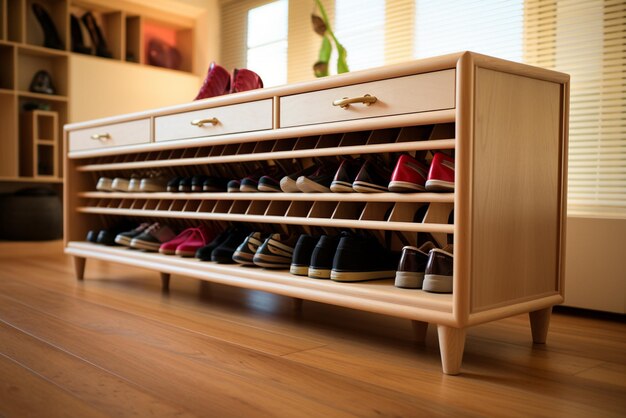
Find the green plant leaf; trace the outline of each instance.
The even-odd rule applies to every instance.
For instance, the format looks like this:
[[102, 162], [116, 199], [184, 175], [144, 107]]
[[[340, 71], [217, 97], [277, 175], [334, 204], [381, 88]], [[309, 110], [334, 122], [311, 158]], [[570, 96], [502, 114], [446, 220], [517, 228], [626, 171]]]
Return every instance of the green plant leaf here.
[[319, 53], [318, 58], [319, 61], [327, 63], [331, 60], [330, 59], [332, 52], [332, 45], [329, 38], [325, 35], [322, 39], [322, 42]]
[[347, 62], [347, 52], [345, 48], [340, 44], [336, 42], [335, 41], [338, 53], [337, 64], [337, 73], [340, 74], [344, 73], [349, 72], [349, 68]]

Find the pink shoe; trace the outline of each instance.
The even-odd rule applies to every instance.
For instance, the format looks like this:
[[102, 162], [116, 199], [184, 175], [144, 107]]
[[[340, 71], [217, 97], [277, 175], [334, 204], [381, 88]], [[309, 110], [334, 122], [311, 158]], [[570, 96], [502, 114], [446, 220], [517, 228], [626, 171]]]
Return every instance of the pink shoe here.
[[203, 84], [200, 89], [198, 94], [194, 100], [198, 100], [222, 95], [230, 93], [230, 86], [231, 78], [228, 71], [214, 62], [211, 62], [208, 72]]
[[194, 257], [198, 249], [207, 245], [214, 238], [214, 234], [206, 229], [206, 228], [202, 226], [197, 228], [194, 228], [192, 233], [185, 241], [181, 243], [176, 247], [175, 254], [184, 257]]
[[160, 245], [159, 250], [160, 253], [168, 255], [174, 255], [176, 252], [176, 248], [190, 237], [197, 228], [188, 228], [183, 231], [172, 239]]
[[230, 93], [241, 92], [256, 89], [263, 88], [263, 84], [262, 80], [259, 75], [252, 71], [247, 69], [234, 69], [230, 85]]

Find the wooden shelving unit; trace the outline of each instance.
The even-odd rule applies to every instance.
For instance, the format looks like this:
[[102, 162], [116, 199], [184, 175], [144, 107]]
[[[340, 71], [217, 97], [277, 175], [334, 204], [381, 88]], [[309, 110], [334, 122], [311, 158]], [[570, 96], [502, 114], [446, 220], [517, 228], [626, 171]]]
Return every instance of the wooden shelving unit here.
[[[62, 137], [62, 126], [68, 122], [70, 101], [69, 62], [72, 52], [70, 25], [70, 13], [80, 18], [87, 10], [93, 13], [103, 32], [113, 56], [112, 60], [148, 65], [144, 52], [144, 35], [146, 18], [154, 28], [162, 27], [167, 36], [180, 35], [173, 38], [183, 57], [180, 71], [192, 72], [192, 45], [190, 40], [194, 31], [194, 22], [163, 13], [154, 12], [146, 8], [140, 10], [116, 8], [119, 3], [96, 0], [91, 1], [71, 0], [0, 0], [0, 137], [0, 153], [4, 156], [0, 171], [0, 182], [30, 181], [37, 178], [37, 182], [59, 183], [62, 178], [62, 152], [60, 146], [48, 151], [42, 148], [42, 153], [55, 152], [53, 156], [45, 157], [55, 162], [51, 171], [55, 174], [39, 177], [27, 173], [33, 172], [30, 167], [20, 167], [20, 162], [30, 162], [30, 154], [24, 155], [19, 151], [31, 149], [22, 143], [29, 142], [29, 128], [22, 123], [25, 103], [35, 103], [47, 106], [49, 111], [56, 113], [58, 118], [57, 137]], [[46, 9], [55, 25], [64, 47], [60, 50], [44, 47], [44, 33], [32, 10], [32, 3], [37, 3]], [[28, 91], [34, 75], [38, 70], [46, 70], [51, 74], [56, 93], [51, 95]], [[88, 33], [84, 29], [83, 36], [86, 45], [91, 45]], [[132, 55], [138, 59], [128, 59]]]
[[[87, 257], [158, 270], [166, 286], [172, 272], [210, 281], [412, 319], [418, 338], [422, 338], [429, 323], [437, 325], [444, 373], [459, 374], [467, 328], [520, 313], [529, 313], [534, 342], [545, 342], [552, 306], [563, 301], [562, 275], [566, 178], [569, 75], [466, 52], [317, 80], [313, 82], [230, 95], [184, 105], [65, 126], [66, 155], [65, 232], [66, 252], [75, 257], [77, 277], [82, 280]], [[86, 231], [108, 227], [123, 218], [164, 222], [182, 228], [203, 223], [218, 227], [243, 222], [261, 230], [291, 233], [367, 229], [398, 251], [406, 241], [415, 245], [421, 234], [429, 233], [442, 247], [451, 239], [454, 244], [453, 294], [436, 294], [394, 287], [390, 280], [348, 284], [293, 276], [287, 272], [218, 264], [84, 242]], [[207, 174], [239, 179], [247, 172], [276, 164], [282, 167], [324, 158], [375, 155], [392, 166], [400, 153], [430, 154], [443, 149], [455, 156], [455, 193], [108, 193], [94, 190], [99, 178], [140, 176], [157, 172], [164, 176]], [[219, 123], [189, 128], [192, 119], [216, 117]], [[356, 98], [348, 109], [333, 105], [335, 99]], [[378, 98], [370, 107], [358, 102], [365, 94]], [[244, 121], [241, 114], [252, 105], [256, 111]], [[172, 132], [180, 132], [180, 138], [172, 138]]]

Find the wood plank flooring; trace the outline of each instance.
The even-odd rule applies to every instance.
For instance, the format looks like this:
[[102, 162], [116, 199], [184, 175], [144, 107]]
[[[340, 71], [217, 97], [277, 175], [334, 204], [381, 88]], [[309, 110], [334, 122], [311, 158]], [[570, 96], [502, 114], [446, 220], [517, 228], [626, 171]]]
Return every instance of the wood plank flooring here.
[[621, 317], [605, 319], [555, 312], [546, 346], [532, 346], [527, 314], [469, 329], [461, 376], [442, 375], [435, 327], [429, 327], [425, 345], [415, 344], [410, 321], [304, 301], [302, 312], [295, 310], [292, 299], [207, 283], [172, 275], [170, 292], [162, 293], [158, 273], [88, 260], [85, 281], [75, 281], [71, 260], [60, 253], [60, 248], [33, 244], [17, 246], [12, 254], [7, 243], [0, 246], [0, 417], [341, 417], [499, 416], [516, 417], [626, 417], [626, 325]]

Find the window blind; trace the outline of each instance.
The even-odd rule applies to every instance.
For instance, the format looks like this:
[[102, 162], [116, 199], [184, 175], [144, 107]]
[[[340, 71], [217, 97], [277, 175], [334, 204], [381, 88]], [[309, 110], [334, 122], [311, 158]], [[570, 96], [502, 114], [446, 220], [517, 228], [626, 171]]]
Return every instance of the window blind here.
[[[571, 83], [568, 203], [570, 213], [626, 216], [626, 3], [622, 0], [385, 0], [323, 0], [340, 40], [347, 48], [352, 70], [394, 63], [461, 50], [469, 50], [553, 69], [571, 74]], [[294, 82], [313, 79], [312, 65], [316, 59], [320, 41], [311, 28], [310, 15], [314, 8], [312, 0], [289, 0], [288, 56], [287, 81]], [[222, 2], [222, 60], [229, 68], [245, 65], [245, 17], [248, 10], [268, 1], [243, 0]], [[374, 40], [371, 35], [370, 29], [377, 34]]]

